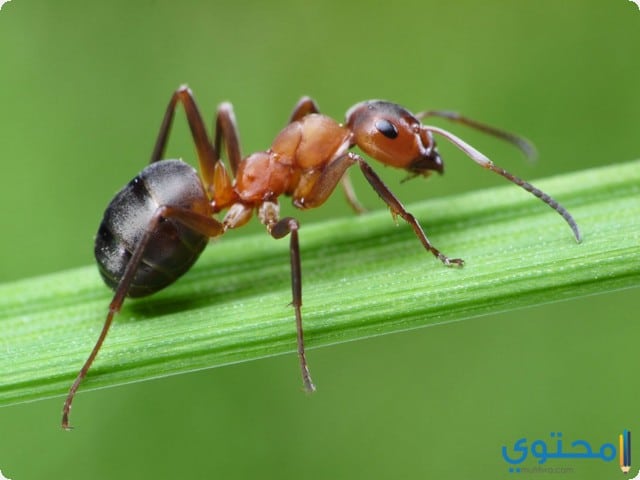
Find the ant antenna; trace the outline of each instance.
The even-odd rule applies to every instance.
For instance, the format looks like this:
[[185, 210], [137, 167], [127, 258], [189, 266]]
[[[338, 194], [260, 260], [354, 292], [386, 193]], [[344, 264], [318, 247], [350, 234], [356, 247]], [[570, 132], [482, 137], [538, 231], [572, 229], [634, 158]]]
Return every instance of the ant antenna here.
[[454, 111], [438, 110], [429, 110], [417, 114], [415, 117], [421, 120], [429, 116], [443, 118], [453, 122], [462, 124], [487, 134], [506, 141], [516, 147], [531, 161], [535, 161], [538, 155], [535, 147], [532, 142], [520, 136], [477, 121], [464, 116]]
[[531, 184], [510, 173], [494, 164], [490, 159], [473, 147], [458, 137], [447, 131], [434, 126], [421, 126], [425, 131], [436, 133], [442, 136], [465, 153], [470, 158], [479, 165], [500, 175], [537, 197], [561, 215], [568, 224], [572, 231], [578, 244], [582, 241], [582, 236], [576, 223], [570, 213], [555, 200], [547, 194], [535, 187]]

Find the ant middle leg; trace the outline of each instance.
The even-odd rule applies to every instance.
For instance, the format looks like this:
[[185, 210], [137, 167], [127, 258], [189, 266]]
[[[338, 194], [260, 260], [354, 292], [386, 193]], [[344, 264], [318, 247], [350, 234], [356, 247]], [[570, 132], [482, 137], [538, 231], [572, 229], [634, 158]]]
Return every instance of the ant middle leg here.
[[232, 172], [234, 176], [242, 159], [238, 128], [236, 119], [232, 104], [228, 102], [223, 102], [218, 107], [214, 130], [214, 150], [220, 154], [222, 149], [222, 143], [224, 142], [226, 148], [226, 152]]
[[200, 171], [204, 186], [210, 198], [218, 203], [231, 201], [232, 193], [231, 181], [220, 158], [220, 150], [224, 140], [228, 158], [234, 175], [242, 158], [238, 131], [232, 105], [227, 102], [221, 104], [218, 108], [215, 126], [215, 143], [212, 144], [207, 134], [203, 120], [191, 91], [187, 86], [181, 86], [172, 96], [166, 110], [151, 158], [151, 163], [161, 160], [165, 149], [178, 102], [182, 103], [193, 138], [198, 156]]
[[212, 189], [211, 184], [214, 174], [215, 165], [220, 160], [217, 152], [214, 148], [207, 134], [203, 120], [190, 89], [185, 84], [177, 90], [173, 94], [167, 107], [151, 157], [150, 164], [163, 159], [164, 152], [168, 139], [169, 133], [173, 120], [176, 108], [178, 102], [182, 103], [193, 138], [198, 156], [200, 171], [207, 190], [210, 194]]
[[316, 388], [312, 381], [305, 353], [302, 319], [301, 309], [302, 305], [302, 290], [301, 267], [300, 253], [298, 236], [299, 224], [295, 218], [287, 217], [279, 220], [279, 206], [276, 202], [266, 201], [260, 205], [258, 213], [261, 222], [266, 226], [268, 231], [273, 238], [278, 239], [290, 235], [290, 256], [291, 272], [292, 304], [294, 308], [296, 321], [297, 343], [297, 348], [304, 388], [308, 392], [313, 392]]

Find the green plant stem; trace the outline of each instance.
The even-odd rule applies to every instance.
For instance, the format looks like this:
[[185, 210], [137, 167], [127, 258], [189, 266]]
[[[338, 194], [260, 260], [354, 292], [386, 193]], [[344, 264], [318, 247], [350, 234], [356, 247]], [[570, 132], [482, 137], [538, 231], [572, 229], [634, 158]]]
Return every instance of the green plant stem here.
[[[577, 244], [561, 218], [537, 200], [512, 185], [410, 205], [410, 210], [422, 223], [432, 242], [447, 255], [466, 259], [465, 268], [447, 268], [423, 249], [408, 226], [401, 221], [396, 229], [385, 210], [301, 227], [305, 335], [308, 349], [382, 334], [639, 285], [640, 273], [640, 160], [533, 182], [556, 198], [573, 214], [583, 233], [583, 244]], [[81, 391], [296, 351], [295, 324], [291, 301], [288, 240], [272, 241], [266, 234], [234, 238], [232, 232], [210, 245], [194, 268], [173, 286], [147, 299], [126, 301]], [[0, 285], [0, 406], [65, 394], [98, 337], [111, 296], [93, 266]], [[313, 354], [309, 362], [313, 373]]]

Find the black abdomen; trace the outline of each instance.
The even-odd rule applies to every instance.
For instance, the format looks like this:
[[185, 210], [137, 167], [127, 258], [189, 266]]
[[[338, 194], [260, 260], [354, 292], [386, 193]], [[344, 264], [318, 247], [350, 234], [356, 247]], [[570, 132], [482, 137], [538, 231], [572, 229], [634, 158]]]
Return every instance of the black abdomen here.
[[[134, 251], [159, 206], [170, 206], [190, 209], [204, 215], [210, 215], [209, 202], [197, 173], [192, 167], [179, 160], [166, 160], [153, 163], [148, 166], [116, 195], [107, 208], [97, 234], [94, 250], [100, 273], [108, 286], [115, 290]], [[207, 244], [208, 237], [187, 227], [173, 219], [165, 219], [159, 224], [148, 243], [130, 288], [126, 294], [130, 297], [140, 297], [159, 291], [172, 283], [191, 267]]]

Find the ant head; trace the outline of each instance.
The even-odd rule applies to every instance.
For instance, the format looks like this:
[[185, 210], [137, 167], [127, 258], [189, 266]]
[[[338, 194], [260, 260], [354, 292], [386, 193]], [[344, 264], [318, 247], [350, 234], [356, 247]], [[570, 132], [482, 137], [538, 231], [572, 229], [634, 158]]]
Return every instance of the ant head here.
[[373, 100], [357, 104], [348, 110], [346, 118], [347, 126], [353, 134], [353, 142], [368, 155], [387, 165], [405, 169], [414, 174], [429, 175], [432, 171], [443, 172], [443, 163], [438, 152], [431, 132], [425, 129], [417, 118], [407, 110], [394, 103], [377, 100]]

